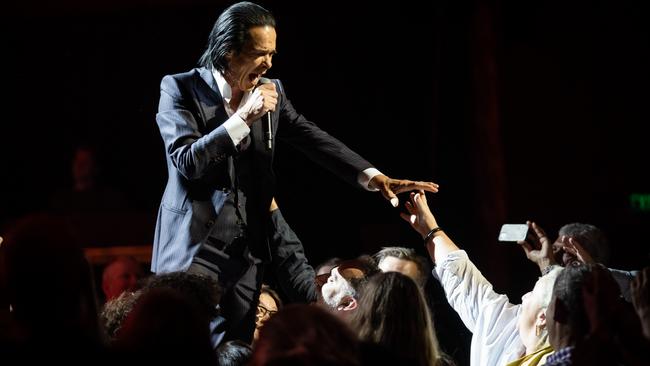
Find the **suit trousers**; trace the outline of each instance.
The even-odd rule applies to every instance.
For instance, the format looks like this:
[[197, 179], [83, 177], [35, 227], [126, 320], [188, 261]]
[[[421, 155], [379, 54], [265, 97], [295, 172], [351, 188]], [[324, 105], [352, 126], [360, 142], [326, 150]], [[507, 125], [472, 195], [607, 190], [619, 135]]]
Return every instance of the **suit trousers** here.
[[211, 325], [211, 330], [214, 348], [220, 342], [237, 339], [251, 344], [255, 326], [257, 305], [264, 274], [264, 262], [254, 257], [246, 248], [243, 258], [233, 258], [229, 254], [215, 250], [211, 259], [212, 263], [205, 265], [196, 258], [187, 272], [209, 276], [217, 280], [222, 287], [223, 293], [220, 305], [220, 314]]
[[250, 250], [251, 244], [246, 225], [241, 219], [241, 215], [236, 208], [238, 202], [245, 202], [245, 196], [239, 191], [237, 201], [234, 197], [235, 192], [231, 192], [218, 216], [214, 229], [196, 254], [187, 272], [209, 276], [218, 282], [223, 291], [220, 306], [220, 315], [211, 326], [213, 340], [222, 341], [237, 339], [250, 343], [255, 327], [256, 307], [263, 278], [264, 271], [263, 261], [253, 255]]

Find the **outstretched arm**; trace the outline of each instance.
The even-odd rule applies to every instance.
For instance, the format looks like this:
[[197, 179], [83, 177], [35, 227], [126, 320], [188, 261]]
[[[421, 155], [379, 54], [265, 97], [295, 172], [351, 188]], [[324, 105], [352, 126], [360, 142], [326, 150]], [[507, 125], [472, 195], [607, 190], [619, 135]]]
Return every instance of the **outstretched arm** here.
[[426, 240], [425, 244], [431, 258], [434, 263], [438, 260], [445, 258], [449, 253], [459, 249], [453, 241], [441, 230], [436, 231], [427, 238], [428, 234], [433, 230], [439, 227], [436, 219], [432, 213], [428, 205], [425, 193], [422, 189], [419, 192], [410, 194], [410, 200], [404, 204], [409, 214], [403, 213], [399, 214], [403, 219], [410, 223], [413, 229], [419, 233]]
[[309, 264], [305, 255], [303, 245], [297, 236], [289, 226], [282, 215], [274, 199], [273, 199], [270, 207], [271, 215], [271, 235], [272, 265], [280, 286], [291, 302], [299, 302], [308, 303], [316, 301], [317, 291], [315, 281], [315, 273], [313, 267]]
[[415, 181], [400, 179], [393, 179], [382, 174], [374, 176], [370, 181], [369, 186], [370, 189], [378, 189], [385, 198], [390, 201], [393, 207], [398, 207], [399, 201], [396, 194], [409, 191], [426, 191], [435, 193], [438, 192], [439, 185], [432, 182]]

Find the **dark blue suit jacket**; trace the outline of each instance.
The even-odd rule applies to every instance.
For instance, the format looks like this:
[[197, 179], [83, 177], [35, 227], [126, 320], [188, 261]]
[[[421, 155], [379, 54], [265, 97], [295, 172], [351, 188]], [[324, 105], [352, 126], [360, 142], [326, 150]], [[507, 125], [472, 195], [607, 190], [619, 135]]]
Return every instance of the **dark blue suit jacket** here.
[[[207, 238], [222, 207], [228, 191], [233, 188], [229, 173], [236, 148], [222, 124], [228, 119], [222, 99], [211, 71], [205, 68], [197, 68], [185, 73], [165, 76], [161, 83], [161, 94], [158, 113], [156, 118], [165, 147], [168, 172], [168, 180], [159, 209], [156, 226], [151, 270], [156, 273], [184, 270], [188, 268], [201, 243]], [[287, 98], [279, 80], [273, 80], [279, 95], [278, 104], [272, 115], [274, 142], [288, 143], [351, 184], [357, 184], [358, 173], [372, 166], [367, 161], [298, 113]], [[252, 145], [260, 187], [259, 208], [261, 215], [269, 215], [268, 210], [273, 193], [272, 150], [268, 150], [262, 140]], [[251, 126], [251, 135], [259, 138], [263, 137], [262, 123], [258, 121]]]

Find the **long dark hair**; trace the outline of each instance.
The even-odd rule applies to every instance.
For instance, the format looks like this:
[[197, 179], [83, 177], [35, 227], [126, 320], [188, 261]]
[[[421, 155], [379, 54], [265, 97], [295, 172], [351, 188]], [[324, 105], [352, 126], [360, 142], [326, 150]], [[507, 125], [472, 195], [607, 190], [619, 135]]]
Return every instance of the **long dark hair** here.
[[376, 273], [361, 290], [358, 307], [351, 317], [351, 328], [356, 329], [360, 339], [380, 344], [388, 349], [398, 356], [415, 361], [415, 365], [424, 366], [440, 365], [442, 356], [426, 301], [420, 289], [412, 279], [397, 272]]
[[223, 74], [226, 70], [227, 64], [226, 55], [232, 51], [239, 54], [244, 45], [250, 38], [249, 29], [256, 26], [270, 26], [275, 28], [275, 20], [272, 14], [264, 8], [256, 4], [249, 2], [240, 2], [231, 6], [221, 13], [214, 25], [208, 39], [208, 43], [205, 51], [199, 60], [199, 64], [207, 68], [214, 68]]

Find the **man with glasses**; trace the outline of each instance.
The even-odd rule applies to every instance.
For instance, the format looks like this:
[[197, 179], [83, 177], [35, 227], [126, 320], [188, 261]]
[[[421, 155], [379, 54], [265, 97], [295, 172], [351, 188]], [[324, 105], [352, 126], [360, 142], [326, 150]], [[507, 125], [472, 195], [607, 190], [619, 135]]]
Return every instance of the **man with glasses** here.
[[282, 301], [278, 293], [269, 286], [263, 283], [260, 293], [256, 311], [256, 325], [253, 337], [257, 341], [260, 329], [267, 320], [277, 312], [282, 306]]

